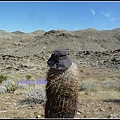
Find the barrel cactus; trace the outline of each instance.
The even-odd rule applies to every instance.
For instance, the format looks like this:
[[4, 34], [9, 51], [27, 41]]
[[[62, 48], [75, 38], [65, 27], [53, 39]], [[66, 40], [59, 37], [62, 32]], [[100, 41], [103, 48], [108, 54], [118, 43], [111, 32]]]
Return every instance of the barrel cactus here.
[[78, 70], [76, 64], [72, 62], [72, 65], [66, 70], [58, 70], [50, 68], [48, 71], [47, 76], [46, 94], [47, 99], [45, 109], [45, 117], [48, 118], [74, 118], [77, 108], [78, 93], [79, 89], [79, 81], [78, 77], [79, 75]]

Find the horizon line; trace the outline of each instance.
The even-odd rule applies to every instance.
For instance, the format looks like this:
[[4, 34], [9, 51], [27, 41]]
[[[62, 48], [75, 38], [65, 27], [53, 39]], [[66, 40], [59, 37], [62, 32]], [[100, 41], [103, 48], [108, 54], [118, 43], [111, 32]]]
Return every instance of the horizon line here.
[[25, 32], [21, 30], [16, 30], [12, 31], [2, 30], [4, 29], [0, 30], [1, 31], [3, 31], [8, 33], [17, 32], [30, 33], [38, 31], [50, 32], [49, 31], [53, 30], [58, 31], [56, 30], [60, 31], [58, 30], [62, 31], [66, 30], [64, 31], [72, 31], [70, 32], [74, 31], [85, 30], [90, 29], [94, 29], [99, 31], [106, 30], [110, 30], [119, 29], [119, 26], [118, 28], [108, 29], [98, 29], [90, 27], [81, 29], [76, 30], [72, 30], [62, 29], [56, 29], [44, 30], [40, 29], [34, 30], [30, 32]]

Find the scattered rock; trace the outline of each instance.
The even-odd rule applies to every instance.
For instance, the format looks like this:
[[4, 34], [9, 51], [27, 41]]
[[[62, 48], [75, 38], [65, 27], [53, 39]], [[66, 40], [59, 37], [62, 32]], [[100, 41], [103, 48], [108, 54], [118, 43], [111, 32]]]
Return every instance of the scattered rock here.
[[107, 117], [110, 118], [117, 118], [118, 114], [114, 113], [112, 114], [111, 114]]
[[4, 113], [8, 111], [2, 110], [1, 109], [0, 113]]
[[82, 114], [79, 112], [77, 112], [77, 114]]
[[111, 110], [114, 108], [110, 107], [108, 108]]
[[41, 118], [41, 116], [39, 115], [37, 115], [36, 118]]
[[105, 109], [101, 108], [100, 107], [100, 111], [105, 111]]
[[14, 103], [15, 106], [18, 104]]
[[79, 110], [78, 109], [77, 114], [79, 114], [83, 113], [83, 112]]

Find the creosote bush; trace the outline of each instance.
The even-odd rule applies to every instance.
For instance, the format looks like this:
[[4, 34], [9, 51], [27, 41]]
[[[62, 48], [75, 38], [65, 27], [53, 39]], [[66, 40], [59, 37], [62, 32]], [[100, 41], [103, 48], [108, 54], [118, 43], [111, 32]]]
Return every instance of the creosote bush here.
[[14, 81], [10, 80], [7, 80], [2, 82], [2, 86], [5, 86], [7, 88], [7, 92], [14, 92], [17, 88], [17, 87]]
[[7, 76], [6, 76], [2, 74], [0, 76], [0, 83], [3, 83], [1, 82], [7, 80]]
[[31, 79], [31, 75], [27, 75], [25, 76], [27, 80], [30, 80]]

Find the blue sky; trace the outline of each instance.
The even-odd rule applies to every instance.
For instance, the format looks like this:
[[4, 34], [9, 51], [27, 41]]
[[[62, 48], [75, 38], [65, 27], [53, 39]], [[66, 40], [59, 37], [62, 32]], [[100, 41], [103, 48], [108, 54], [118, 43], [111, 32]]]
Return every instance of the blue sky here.
[[10, 1], [12, 2], [0, 2], [0, 30], [4, 30], [8, 32], [12, 32], [17, 30], [28, 33], [33, 32], [37, 30], [42, 30], [46, 31], [53, 30], [59, 30], [57, 29], [64, 30], [73, 31], [86, 29], [89, 28], [94, 28], [98, 30], [109, 30], [117, 28], [120, 28], [120, 2], [107, 2], [109, 1], [103, 2], [73, 2], [67, 2], [69, 1], [63, 2], [48, 2], [50, 1], [44, 2], [46, 1], [40, 2], [31, 1], [27, 2], [14, 2]]

